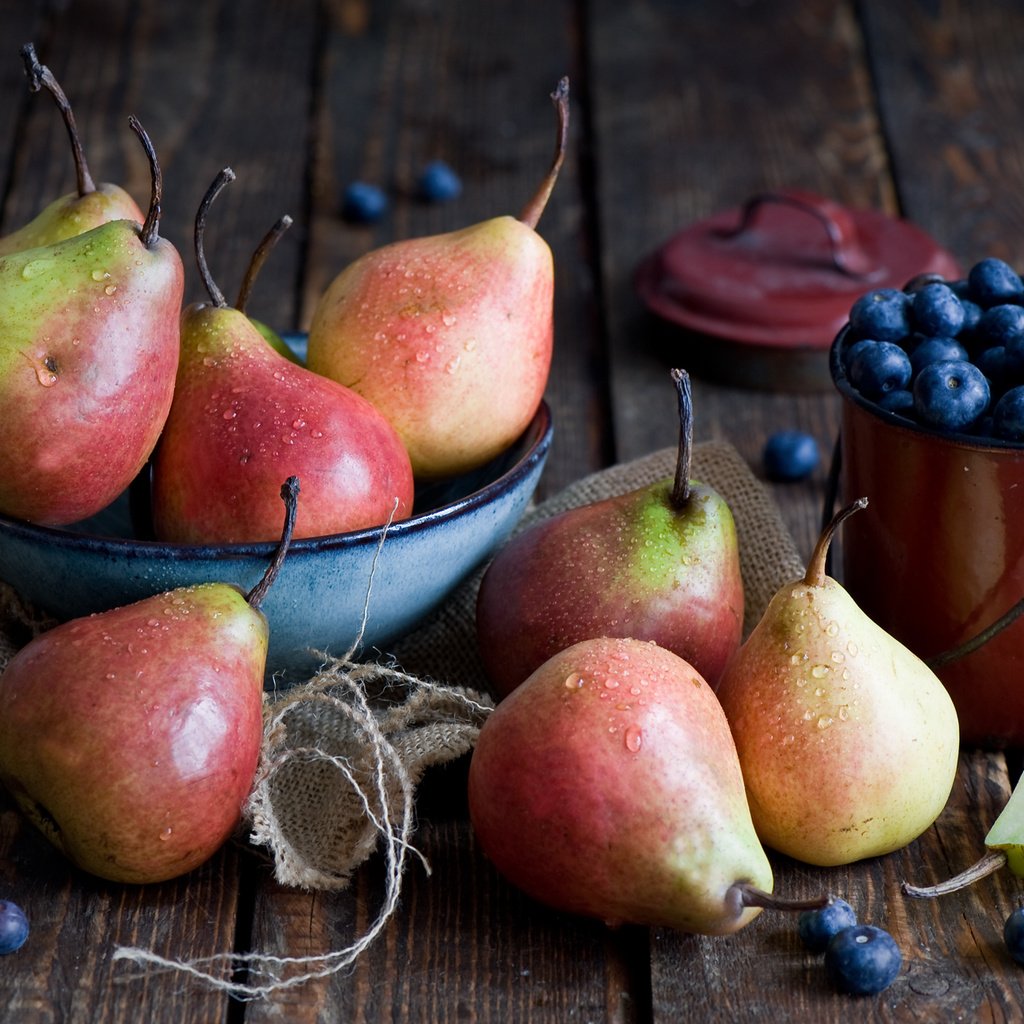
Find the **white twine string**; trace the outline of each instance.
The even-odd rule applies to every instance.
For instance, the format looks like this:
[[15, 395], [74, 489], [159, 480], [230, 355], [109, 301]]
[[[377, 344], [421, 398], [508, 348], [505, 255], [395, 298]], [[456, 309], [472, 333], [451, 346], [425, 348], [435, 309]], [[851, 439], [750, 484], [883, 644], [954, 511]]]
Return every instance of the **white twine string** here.
[[[248, 801], [249, 810], [260, 807], [261, 823], [273, 831], [278, 827], [272, 801], [265, 798], [274, 771], [288, 760], [324, 761], [337, 770], [356, 794], [373, 828], [384, 839], [385, 895], [376, 919], [360, 937], [345, 948], [319, 955], [295, 957], [256, 953], [224, 953], [189, 959], [172, 959], [143, 948], [118, 946], [111, 959], [183, 974], [243, 1001], [250, 1001], [333, 974], [352, 964], [382, 932], [398, 906], [406, 860], [410, 852], [417, 856], [429, 876], [431, 868], [425, 856], [412, 845], [414, 785], [405, 764], [385, 734], [367, 699], [364, 680], [375, 678], [433, 692], [462, 704], [483, 716], [491, 709], [455, 689], [430, 683], [390, 666], [358, 663], [354, 660], [365, 632], [373, 581], [385, 537], [393, 519], [394, 510], [383, 530], [372, 562], [358, 635], [344, 656], [335, 660], [323, 655], [325, 665], [314, 679], [280, 699], [264, 726], [264, 758]], [[288, 714], [314, 700], [348, 717], [367, 740], [373, 754], [374, 770], [371, 791], [362, 786], [347, 759], [313, 747], [285, 748]], [[388, 784], [389, 776], [400, 792], [400, 806], [396, 817]], [[234, 981], [225, 975], [244, 969], [250, 981]]]

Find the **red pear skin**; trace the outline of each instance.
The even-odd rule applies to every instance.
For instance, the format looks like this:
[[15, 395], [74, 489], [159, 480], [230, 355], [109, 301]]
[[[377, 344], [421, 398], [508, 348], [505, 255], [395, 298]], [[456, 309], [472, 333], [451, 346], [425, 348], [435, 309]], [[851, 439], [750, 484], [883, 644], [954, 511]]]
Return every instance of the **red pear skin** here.
[[672, 480], [666, 481], [561, 513], [525, 529], [499, 551], [484, 575], [477, 599], [478, 652], [498, 696], [507, 695], [550, 656], [578, 641], [605, 634], [654, 641], [689, 661], [710, 682], [716, 682], [741, 641], [744, 597], [734, 520], [725, 501], [713, 489], [692, 481], [686, 508], [674, 509], [671, 499]]
[[518, 438], [536, 413], [547, 382], [553, 347], [553, 261], [547, 244], [531, 229], [508, 215], [441, 236], [395, 242], [363, 256], [336, 277], [321, 299], [311, 322], [307, 366], [361, 393], [382, 411], [403, 438], [418, 477], [437, 478], [468, 472], [492, 459]]
[[751, 825], [738, 760], [726, 719], [712, 690], [692, 665], [653, 644], [631, 639], [600, 638], [583, 642], [555, 655], [498, 705], [483, 726], [471, 760], [468, 785], [471, 820], [481, 848], [508, 880], [545, 905], [617, 924], [630, 922], [705, 934], [727, 934], [742, 928], [760, 911], [742, 904], [738, 887], [746, 882], [769, 893], [773, 884], [771, 868]]
[[244, 314], [229, 307], [200, 304], [189, 307], [182, 316], [182, 351], [173, 403], [154, 460], [153, 483], [154, 528], [159, 539], [185, 543], [222, 543], [275, 540], [280, 534], [279, 481], [293, 474], [301, 478], [303, 491], [294, 536], [322, 536], [366, 528], [407, 517], [412, 511], [414, 484], [408, 455], [393, 428], [365, 398], [278, 355]]
[[60, 625], [37, 637], [15, 655], [0, 678], [0, 779], [29, 818], [77, 867], [118, 882], [156, 882], [186, 873], [208, 859], [235, 830], [254, 777], [262, 736], [262, 703], [268, 632], [265, 618], [237, 589], [223, 584], [209, 584], [174, 591]]
[[0, 256], [0, 460], [0, 512], [45, 525], [64, 525], [91, 516], [114, 500], [140, 471], [156, 443], [171, 403], [178, 360], [178, 327], [184, 283], [181, 258], [170, 242], [157, 237], [145, 245], [137, 223], [120, 219], [56, 244]]

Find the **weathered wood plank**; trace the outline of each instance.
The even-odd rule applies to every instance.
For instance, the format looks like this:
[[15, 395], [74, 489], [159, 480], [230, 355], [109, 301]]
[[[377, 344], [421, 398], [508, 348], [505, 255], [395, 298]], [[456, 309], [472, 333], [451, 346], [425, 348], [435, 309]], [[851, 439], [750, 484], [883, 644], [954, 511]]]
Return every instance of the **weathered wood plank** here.
[[877, 84], [879, 109], [889, 145], [903, 210], [956, 255], [965, 268], [984, 256], [999, 256], [1017, 266], [1024, 265], [1024, 131], [1019, 114], [1024, 107], [1024, 77], [1020, 74], [1024, 24], [1020, 5], [1011, 0], [989, 0], [983, 3], [887, 3], [874, 1], [861, 5], [870, 62]]
[[28, 1024], [73, 1021], [85, 1024], [115, 1024], [119, 1022], [188, 1020], [223, 1021], [229, 1002], [219, 992], [182, 983], [181, 977], [145, 975], [126, 962], [111, 959], [117, 946], [140, 947], [164, 956], [190, 958], [233, 948], [238, 894], [238, 853], [230, 846], [187, 878], [151, 886], [129, 886], [103, 882], [73, 869], [21, 816], [5, 793], [0, 792], [0, 898], [13, 900], [24, 909], [31, 925], [29, 939], [19, 951], [4, 958], [0, 979], [0, 1000], [7, 1020]]

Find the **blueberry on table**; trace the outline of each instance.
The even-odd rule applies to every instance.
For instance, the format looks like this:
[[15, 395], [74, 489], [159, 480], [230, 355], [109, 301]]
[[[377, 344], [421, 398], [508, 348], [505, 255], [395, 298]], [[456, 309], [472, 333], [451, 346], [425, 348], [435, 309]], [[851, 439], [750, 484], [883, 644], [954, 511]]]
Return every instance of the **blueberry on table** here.
[[454, 170], [443, 161], [435, 160], [427, 164], [423, 169], [419, 177], [417, 185], [418, 193], [423, 200], [434, 202], [444, 202], [455, 198], [462, 192], [462, 182]]
[[990, 388], [988, 380], [977, 366], [967, 361], [960, 360], [931, 363], [925, 366], [913, 381], [914, 411], [922, 423], [942, 430], [957, 431], [964, 430], [981, 417], [990, 402]]
[[856, 913], [848, 902], [838, 898], [832, 900], [824, 907], [814, 910], [802, 912], [798, 919], [798, 933], [806, 948], [815, 953], [824, 952], [833, 936], [842, 930], [857, 924]]
[[839, 991], [854, 995], [867, 995], [882, 992], [896, 979], [902, 967], [902, 955], [895, 941], [886, 930], [870, 925], [855, 925], [838, 931], [829, 941], [825, 951], [825, 968], [828, 979]]
[[897, 342], [911, 332], [911, 296], [897, 289], [876, 289], [859, 297], [852, 306], [849, 319], [852, 332], [859, 338], [869, 338], [879, 341]]
[[1018, 274], [1003, 260], [996, 258], [986, 258], [973, 265], [968, 274], [968, 294], [970, 298], [985, 308], [1001, 303], [1011, 302], [1024, 299], [1024, 283]]
[[1004, 942], [1011, 957], [1018, 963], [1024, 965], [1024, 908], [1018, 908], [1012, 912], [1006, 920], [1004, 926]]
[[892, 342], [865, 339], [854, 344], [848, 352], [847, 365], [847, 376], [852, 386], [868, 399], [875, 399], [889, 391], [905, 388], [911, 380], [912, 372], [910, 358], [902, 347]]
[[929, 283], [914, 293], [911, 300], [913, 324], [918, 331], [930, 336], [956, 336], [963, 326], [965, 317], [964, 307], [960, 300], [950, 287], [943, 283]]
[[804, 432], [795, 430], [786, 430], [775, 433], [768, 438], [763, 451], [763, 464], [766, 475], [770, 480], [788, 482], [803, 479], [813, 472], [820, 462], [820, 455], [817, 443], [814, 437]]
[[0, 901], [0, 954], [9, 954], [20, 948], [26, 942], [29, 932], [29, 925], [26, 915], [18, 905], [9, 901]]
[[380, 220], [387, 210], [388, 202], [386, 195], [379, 187], [363, 182], [354, 182], [345, 189], [342, 204], [342, 215], [344, 219], [356, 223], [370, 223]]
[[969, 355], [967, 349], [953, 337], [945, 336], [935, 336], [926, 338], [918, 344], [910, 354], [910, 361], [913, 374], [918, 374], [923, 367], [932, 362], [956, 360], [969, 360]]
[[996, 403], [993, 409], [992, 433], [998, 438], [1006, 440], [1019, 441], [1024, 440], [1024, 386], [1017, 386], [1005, 392]]

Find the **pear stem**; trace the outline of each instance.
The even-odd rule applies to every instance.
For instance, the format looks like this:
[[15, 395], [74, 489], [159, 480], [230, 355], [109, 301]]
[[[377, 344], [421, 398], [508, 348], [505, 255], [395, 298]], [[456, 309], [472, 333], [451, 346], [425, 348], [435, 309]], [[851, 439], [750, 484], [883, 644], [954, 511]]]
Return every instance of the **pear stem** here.
[[566, 151], [569, 120], [569, 80], [567, 76], [561, 79], [551, 97], [556, 109], [557, 117], [557, 126], [556, 143], [553, 161], [538, 190], [523, 209], [519, 219], [530, 228], [536, 229], [554, 187], [562, 165]]
[[901, 885], [902, 891], [911, 898], [931, 898], [958, 891], [1004, 867], [1007, 862], [1007, 854], [1001, 850], [990, 850], [982, 858], [969, 868], [950, 879], [932, 886], [922, 887], [914, 886], [904, 880]]
[[71, 145], [76, 172], [77, 191], [80, 197], [96, 191], [95, 183], [89, 171], [77, 129], [71, 106], [62, 88], [48, 67], [40, 63], [33, 44], [29, 43], [23, 46], [20, 51], [31, 91], [36, 92], [45, 87], [55, 99], [64, 121]]
[[241, 285], [235, 305], [238, 311], [244, 313], [255, 281], [267, 257], [276, 245], [280, 238], [293, 222], [292, 218], [288, 215], [283, 215], [264, 236], [252, 256]]
[[670, 496], [670, 501], [674, 509], [681, 510], [688, 503], [690, 495], [690, 477], [692, 461], [693, 422], [691, 382], [688, 373], [681, 369], [671, 369], [671, 376], [677, 390], [679, 419], [680, 426], [675, 476]]
[[151, 175], [151, 189], [150, 202], [146, 217], [140, 231], [140, 239], [146, 248], [150, 248], [158, 235], [162, 201], [162, 173], [152, 141], [136, 117], [129, 116], [129, 125], [141, 141], [149, 163]]
[[737, 914], [743, 909], [755, 907], [764, 909], [799, 912], [819, 909], [833, 903], [836, 898], [831, 894], [800, 900], [780, 897], [765, 891], [747, 882], [736, 882], [727, 890], [726, 901], [735, 906]]
[[803, 581], [806, 585], [819, 587], [823, 585], [826, 575], [825, 568], [828, 550], [834, 535], [840, 524], [856, 512], [861, 510], [868, 505], [868, 497], [861, 497], [836, 513], [820, 535], [809, 562]]
[[204, 242], [207, 213], [213, 201], [223, 188], [237, 177], [231, 167], [224, 167], [214, 179], [200, 203], [195, 220], [194, 244], [196, 259], [200, 276], [213, 304], [220, 308], [227, 308], [227, 303], [223, 293], [215, 283], [207, 265]]
[[258, 610], [279, 573], [291, 541], [296, 519], [298, 497], [300, 489], [298, 476], [290, 476], [281, 487], [281, 496], [286, 508], [285, 519], [281, 539], [271, 561], [262, 577], [246, 596], [247, 604]]

